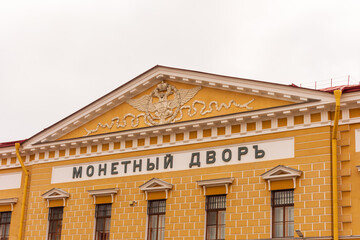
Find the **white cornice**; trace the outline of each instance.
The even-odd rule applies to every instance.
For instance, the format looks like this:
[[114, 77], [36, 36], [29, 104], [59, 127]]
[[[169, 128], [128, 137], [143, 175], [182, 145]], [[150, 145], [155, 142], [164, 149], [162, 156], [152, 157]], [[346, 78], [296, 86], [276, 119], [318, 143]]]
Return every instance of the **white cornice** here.
[[18, 199], [19, 198], [9, 198], [5, 199], [0, 199], [0, 205], [11, 205], [11, 211], [13, 211], [13, 205], [17, 203]]
[[210, 187], [223, 186], [227, 184], [231, 184], [234, 180], [234, 178], [218, 178], [220, 179], [215, 179], [203, 180], [197, 181], [197, 184], [200, 186]]
[[108, 188], [110, 189], [106, 189], [92, 190], [88, 190], [89, 194], [92, 196], [97, 196], [95, 197], [104, 196], [109, 196], [113, 194], [116, 194], [117, 193], [119, 189], [117, 188]]
[[0, 205], [9, 205], [17, 203], [18, 199], [16, 198], [8, 198], [6, 199], [0, 199]]
[[[131, 135], [137, 135], [141, 133], [144, 135], [153, 135], [150, 133], [164, 131], [167, 129], [189, 129], [196, 125], [207, 125], [210, 123], [220, 123], [224, 121], [235, 122], [239, 122], [239, 119], [242, 119], [241, 122], [254, 122], [253, 116], [256, 116], [262, 120], [266, 120], [272, 118], [273, 116], [277, 117], [281, 116], [285, 117], [292, 116], [297, 114], [301, 115], [304, 113], [298, 110], [307, 107], [311, 112], [310, 107], [315, 109], [314, 113], [318, 112], [315, 107], [319, 105], [314, 102], [309, 102], [309, 103], [289, 105], [285, 106], [276, 107], [267, 109], [263, 109], [232, 114], [200, 119], [189, 121], [167, 124], [155, 126], [115, 132], [83, 137], [52, 142], [38, 143], [34, 145], [30, 146], [23, 146], [24, 150], [30, 149], [36, 147], [49, 147], [53, 145], [58, 145], [65, 144], [76, 143], [80, 144], [85, 141], [92, 141], [96, 139], [114, 138], [119, 137], [124, 139]], [[332, 107], [323, 104], [321, 104], [325, 106], [320, 110], [329, 109]], [[285, 111], [290, 111], [289, 114], [285, 114]], [[272, 117], [267, 116], [271, 112]]]
[[91, 190], [88, 190], [90, 196], [92, 196], [94, 200], [94, 204], [96, 204], [96, 197], [107, 196], [111, 196], [112, 202], [113, 204], [114, 200], [114, 195], [117, 194], [117, 193], [119, 189], [117, 188], [110, 188], [108, 189]]
[[[160, 131], [167, 128], [188, 127], [197, 124], [205, 124], [209, 122], [212, 122], [228, 120], [228, 121], [235, 120], [241, 117], [250, 120], [253, 116], [257, 116], [257, 118], [261, 118], [265, 121], [269, 113], [279, 116], [280, 115], [284, 115], [284, 111], [290, 111], [290, 114], [293, 115], [297, 114], [301, 115], [303, 113], [299, 110], [306, 108], [310, 111], [312, 107], [316, 112], [316, 107], [320, 105], [322, 106], [322, 110], [326, 109], [330, 110], [334, 102], [321, 102], [314, 101], [316, 102], [309, 102], [297, 104], [275, 107], [274, 108], [262, 109], [251, 111], [241, 112], [236, 114], [232, 114], [201, 119], [189, 121], [156, 126], [149, 127], [131, 130], [127, 130], [116, 132], [98, 135], [83, 137], [76, 139], [72, 139], [66, 140], [71, 142], [78, 141], [80, 142], [90, 140], [101, 138], [105, 136], [110, 137], [113, 135], [117, 136], [123, 133], [128, 134], [136, 134], [140, 132], [147, 132]], [[41, 146], [49, 146], [55, 143], [47, 141], [43, 143], [34, 143], [31, 145], [25, 144], [23, 149], [36, 147], [36, 145]], [[63, 140], [58, 142], [64, 142]]]
[[211, 187], [225, 186], [226, 190], [226, 194], [228, 194], [228, 187], [234, 180], [234, 178], [222, 178], [218, 179], [214, 179], [204, 180], [197, 181], [197, 184], [201, 187], [203, 187], [204, 195], [206, 195], [206, 188]]
[[[166, 143], [159, 143], [155, 145], [147, 145], [139, 147], [139, 146], [130, 148], [110, 149], [108, 151], [94, 152], [89, 152], [86, 154], [78, 154], [70, 156], [67, 150], [68, 154], [62, 157], [57, 157], [50, 159], [46, 159], [40, 160], [36, 157], [39, 151], [43, 151], [47, 152], [52, 150], [57, 151], [63, 149], [76, 148], [78, 152], [81, 146], [85, 146], [89, 147], [94, 142], [90, 141], [84, 141], [84, 145], [76, 144], [73, 138], [72, 142], [76, 145], [71, 144], [71, 141], [61, 142], [56, 145], [41, 145], [36, 148], [33, 148], [34, 151], [27, 152], [25, 163], [25, 165], [29, 165], [77, 159], [102, 156], [122, 153], [129, 152], [140, 151], [170, 147], [195, 144], [201, 142], [211, 142], [237, 138], [241, 138], [264, 134], [271, 134], [273, 133], [291, 131], [326, 126], [330, 125], [331, 121], [327, 121], [325, 122], [318, 122], [309, 124], [305, 124], [264, 129], [258, 131], [254, 131], [235, 133], [228, 135], [213, 136], [205, 138], [185, 139], [181, 141], [177, 141]], [[96, 144], [99, 145], [106, 143], [105, 138], [108, 139], [109, 144], [113, 144], [113, 141], [125, 142], [127, 134], [123, 135], [119, 135], [120, 138], [114, 137], [114, 140], [108, 136], [96, 139]], [[183, 131], [185, 133], [192, 131], [201, 130], [200, 125], [198, 127], [186, 129], [178, 128], [173, 129], [171, 134], [174, 134], [178, 131]], [[157, 132], [150, 135], [134, 135], [134, 137], [145, 138], [149, 138], [154, 135], [159, 136], [161, 132]], [[20, 164], [4, 165], [0, 166], [0, 169], [20, 167]], [[29, 154], [35, 154], [35, 160], [29, 162]], [[239, 123], [242, 125], [247, 123]], [[10, 158], [8, 158], [8, 162], [10, 162]], [[357, 122], [360, 122], [359, 118]], [[210, 128], [207, 126], [202, 126], [205, 127]], [[56, 148], [51, 148], [53, 146]]]
[[[22, 149], [21, 153], [26, 166], [37, 164], [87, 158], [91, 157], [108, 156], [115, 154], [132, 152], [171, 147], [190, 145], [202, 142], [212, 142], [238, 138], [242, 138], [260, 135], [291, 131], [328, 126], [333, 122], [328, 120], [327, 111], [324, 116], [325, 121], [321, 122], [314, 122], [282, 127], [275, 125], [270, 128], [253, 131], [248, 131], [237, 133], [232, 133], [224, 135], [218, 135], [214, 134], [210, 137], [205, 138], [201, 137], [193, 139], [184, 139], [180, 141], [175, 141], [174, 134], [179, 132], [184, 134], [184, 136], [188, 135], [190, 131], [201, 131], [201, 129], [210, 129], [215, 128], [212, 126], [229, 128], [234, 124], [239, 124], [243, 127], [247, 122], [246, 118], [235, 119], [235, 122], [231, 121], [225, 121], [211, 122], [200, 124], [194, 124], [188, 127], [180, 125], [160, 129], [160, 130], [148, 132], [139, 130], [135, 133], [131, 133], [132, 137], [127, 137], [131, 134], [127, 132], [120, 132], [94, 136], [89, 139], [72, 139], [59, 142], [43, 144], [27, 149]], [[172, 135], [171, 142], [140, 146], [129, 148], [122, 147], [119, 149], [113, 149], [114, 142], [122, 142], [121, 147], [126, 140], [134, 140], [142, 138], [149, 142], [150, 137], [157, 136], [168, 135]], [[0, 165], [0, 169], [18, 168], [21, 167], [18, 161], [11, 163], [11, 158], [16, 157], [14, 146], [12, 151], [3, 151], [0, 148], [0, 155], [2, 159], [7, 159], [7, 164]], [[108, 151], [93, 152], [89, 152], [85, 154], [80, 154], [80, 147], [89, 147], [94, 144], [100, 146], [104, 143], [109, 143], [110, 147]], [[343, 119], [339, 121], [339, 125], [343, 125], [360, 123], [360, 118], [355, 118]], [[69, 156], [68, 148], [76, 148], [77, 154]], [[55, 151], [55, 157], [49, 159], [46, 157], [49, 151]], [[59, 157], [59, 150], [66, 150], [66, 156]], [[45, 159], [39, 160], [39, 152], [45, 152]], [[30, 160], [30, 155], [35, 155], [35, 159]], [[276, 122], [276, 117], [270, 120]], [[255, 120], [251, 119], [252, 123]]]
[[[326, 92], [322, 92], [314, 90], [297, 87], [290, 86], [288, 85], [276, 84], [268, 82], [253, 80], [219, 75], [197, 72], [189, 71], [178, 69], [173, 69], [165, 68], [161, 73], [165, 75], [175, 75], [179, 79], [188, 79], [194, 81], [201, 81], [201, 83], [204, 87], [208, 84], [211, 86], [214, 86], [218, 88], [225, 84], [227, 85], [236, 87], [241, 87], [249, 89], [255, 89], [259, 91], [269, 92], [270, 88], [273, 92], [287, 95], [297, 97], [305, 97], [311, 99], [316, 95], [316, 98], [325, 98], [330, 97], [333, 95]], [[215, 85], [210, 85], [209, 83], [215, 83]], [[177, 80], [176, 78], [170, 80]]]

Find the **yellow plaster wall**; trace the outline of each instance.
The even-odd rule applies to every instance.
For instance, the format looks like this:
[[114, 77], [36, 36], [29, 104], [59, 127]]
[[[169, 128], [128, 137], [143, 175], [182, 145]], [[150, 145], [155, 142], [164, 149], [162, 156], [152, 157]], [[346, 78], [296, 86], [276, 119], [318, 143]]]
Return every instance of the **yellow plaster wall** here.
[[[32, 171], [26, 230], [26, 239], [42, 239], [46, 234], [48, 208], [45, 200], [40, 196], [45, 192], [54, 187], [60, 188], [70, 193], [70, 197], [67, 201], [64, 212], [62, 239], [92, 239], [93, 235], [95, 206], [93, 200], [89, 195], [88, 190], [101, 189], [117, 187], [119, 191], [112, 206], [111, 239], [144, 239], [146, 230], [147, 204], [144, 193], [138, 187], [155, 176], [174, 185], [167, 200], [165, 239], [199, 239], [203, 240], [205, 223], [205, 197], [202, 190], [196, 182], [200, 180], [233, 177], [234, 181], [230, 188], [227, 197], [227, 206], [226, 239], [253, 239], [270, 238], [271, 216], [271, 192], [267, 190], [267, 185], [260, 175], [274, 167], [281, 164], [303, 171], [303, 175], [298, 180], [295, 192], [295, 229], [301, 229], [306, 237], [331, 236], [331, 220], [330, 143], [330, 127], [319, 127], [321, 128], [301, 130], [241, 138], [208, 143], [200, 143], [188, 146], [180, 146], [104, 156], [34, 165]], [[189, 170], [95, 180], [83, 181], [72, 183], [51, 184], [51, 168], [55, 166], [139, 156], [200, 148], [287, 137], [295, 136], [295, 158], [226, 166], [194, 169]], [[136, 206], [129, 206], [129, 201], [137, 201]]]
[[216, 187], [207, 187], [206, 189], [206, 193], [207, 197], [209, 195], [215, 195], [226, 194], [226, 187], [224, 186], [220, 186]]
[[[50, 200], [49, 203], [49, 207], [59, 207], [64, 206], [64, 202], [61, 198], [61, 200]], [[66, 206], [66, 201], [65, 204]]]
[[112, 197], [110, 196], [100, 196], [95, 198], [96, 204], [105, 204], [112, 203]]
[[[10, 236], [9, 240], [16, 239], [18, 235], [20, 223], [19, 222], [21, 210], [22, 200], [22, 191], [21, 189], [23, 188], [24, 174], [22, 177], [22, 181], [21, 188], [18, 189], [0, 190], [0, 199], [13, 198], [18, 198], [18, 199], [17, 203], [13, 206], [13, 210], [11, 216], [10, 229], [10, 233], [9, 231]], [[4, 169], [0, 171], [1, 173], [20, 172], [22, 168], [18, 168], [14, 169]], [[11, 206], [3, 206], [3, 208], [0, 208], [0, 211], [7, 211], [11, 210]], [[28, 165], [28, 169], [31, 173], [31, 167], [29, 166]]]
[[354, 124], [350, 125], [343, 125], [339, 127], [339, 134], [338, 143], [340, 150], [340, 154], [338, 158], [338, 169], [340, 178], [339, 181], [339, 204], [340, 208], [339, 213], [340, 229], [339, 233], [343, 235], [360, 235], [360, 195], [360, 191], [357, 190], [360, 182], [360, 172], [356, 169], [360, 164], [360, 152], [356, 152], [355, 145], [356, 144], [355, 137], [355, 133], [356, 129], [360, 129], [360, 124]]
[[[219, 105], [223, 103], [228, 104], [232, 100], [239, 104], [244, 104], [255, 98], [255, 100], [248, 106], [253, 107], [253, 110], [293, 104], [294, 102], [280, 100], [276, 99], [237, 93], [230, 91], [226, 91], [213, 88], [203, 87], [186, 105], [191, 105], [195, 99], [196, 100], [204, 101], [207, 105], [207, 110], [209, 109], [208, 104], [212, 101], [217, 101]], [[77, 129], [59, 138], [59, 140], [80, 137], [85, 135], [88, 133], [83, 129], [85, 128], [89, 130], [96, 129], [99, 122], [103, 124], [111, 124], [113, 118], [120, 117], [120, 121], [126, 114], [131, 113], [135, 115], [142, 113], [131, 106], [127, 103], [123, 103], [111, 110], [85, 124]], [[200, 115], [200, 111], [203, 106], [202, 104], [195, 104], [198, 111], [193, 117], [189, 117], [187, 113], [188, 109], [183, 109], [183, 119], [178, 122], [217, 116], [240, 112], [249, 111], [244, 108], [238, 108], [233, 105], [228, 109], [222, 108], [221, 112], [215, 110], [215, 105], [212, 105], [213, 111], [210, 113], [204, 115]], [[123, 128], [118, 128], [114, 125], [111, 129], [99, 127], [99, 131], [90, 135], [133, 129], [130, 124], [131, 118], [130, 116], [127, 120], [127, 126]], [[190, 89], [197, 86], [175, 82], [167, 81], [169, 84], [173, 85], [178, 89]], [[154, 86], [133, 98], [137, 99], [152, 92], [157, 87]], [[140, 121], [137, 128], [148, 127], [144, 122], [142, 117], [140, 117]]]
[[148, 200], [153, 200], [166, 199], [166, 193], [165, 191], [162, 191], [158, 192], [149, 192], [148, 195]]
[[294, 188], [294, 185], [293, 180], [282, 180], [278, 181], [271, 181], [270, 186], [271, 184], [271, 190], [277, 190], [290, 189]]

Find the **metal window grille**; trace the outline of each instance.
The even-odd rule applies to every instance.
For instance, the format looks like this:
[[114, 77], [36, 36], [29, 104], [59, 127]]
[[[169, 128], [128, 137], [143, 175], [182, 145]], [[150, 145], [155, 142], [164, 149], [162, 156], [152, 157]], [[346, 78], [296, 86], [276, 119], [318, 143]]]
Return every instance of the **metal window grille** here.
[[62, 220], [63, 216], [63, 207], [53, 207], [49, 209], [49, 213], [48, 220]]
[[111, 217], [111, 204], [97, 204], [96, 207], [96, 211], [95, 216], [96, 218], [103, 217]]
[[11, 212], [0, 212], [0, 240], [8, 240], [9, 238], [9, 233], [11, 217]]
[[208, 196], [206, 200], [206, 210], [213, 210], [226, 209], [226, 195], [216, 195], [214, 196]]
[[95, 236], [95, 240], [109, 240], [110, 238], [110, 231], [111, 211], [111, 204], [97, 204], [96, 207], [95, 215], [96, 219]]
[[279, 191], [272, 191], [272, 198], [272, 234], [274, 238], [293, 237], [294, 235], [294, 190], [283, 190]]
[[49, 209], [49, 213], [48, 218], [49, 222], [48, 235], [48, 240], [57, 240], [61, 238], [62, 221], [63, 217], [63, 207], [53, 207]]
[[285, 190], [283, 191], [274, 191], [272, 195], [272, 206], [276, 206], [293, 205], [294, 203], [294, 191], [292, 190]]
[[150, 240], [164, 240], [165, 236], [164, 234], [165, 230], [165, 220], [166, 204], [166, 200], [153, 200], [148, 202], [148, 235], [147, 239]]
[[148, 213], [149, 215], [156, 214], [165, 214], [166, 210], [166, 200], [153, 200], [148, 202]]
[[207, 196], [206, 201], [206, 209], [207, 213], [206, 218], [206, 240], [225, 240], [225, 235], [226, 201], [226, 195], [215, 195], [213, 196]]

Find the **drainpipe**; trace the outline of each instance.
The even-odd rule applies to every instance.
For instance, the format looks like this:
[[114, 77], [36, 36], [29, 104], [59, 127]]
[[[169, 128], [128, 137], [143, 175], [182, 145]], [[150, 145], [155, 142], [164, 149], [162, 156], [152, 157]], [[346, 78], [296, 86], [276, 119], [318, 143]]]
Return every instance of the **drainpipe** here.
[[333, 223], [333, 238], [334, 240], [338, 240], [339, 239], [338, 232], [338, 200], [337, 179], [337, 136], [338, 126], [340, 111], [340, 100], [342, 92], [341, 90], [335, 90], [334, 93], [336, 103], [334, 121], [333, 125], [332, 140], [332, 195], [333, 203], [332, 201]]
[[21, 209], [20, 224], [18, 238], [18, 240], [22, 240], [23, 231], [24, 225], [25, 205], [27, 194], [28, 184], [29, 174], [25, 167], [24, 163], [19, 153], [20, 143], [15, 143], [16, 153], [17, 156], [22, 168], [23, 172], [25, 176], [23, 187], [23, 192]]

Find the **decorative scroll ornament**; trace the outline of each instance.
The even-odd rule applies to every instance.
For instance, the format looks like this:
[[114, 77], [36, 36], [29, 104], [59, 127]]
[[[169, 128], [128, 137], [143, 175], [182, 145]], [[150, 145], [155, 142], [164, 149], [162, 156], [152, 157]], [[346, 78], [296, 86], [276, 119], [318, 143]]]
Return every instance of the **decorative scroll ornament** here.
[[[98, 131], [100, 127], [105, 128], [112, 129], [114, 125], [118, 128], [123, 128], [127, 126], [127, 118], [131, 118], [130, 123], [131, 127], [136, 128], [139, 124], [139, 118], [144, 117], [144, 123], [150, 126], [154, 126], [178, 121], [182, 119], [184, 115], [182, 111], [183, 109], [187, 109], [187, 116], [192, 117], [198, 113], [203, 116], [214, 111], [221, 111], [222, 108], [229, 109], [232, 105], [239, 108], [246, 108], [248, 111], [254, 108], [249, 106], [255, 99], [253, 99], [243, 104], [236, 103], [235, 100], [230, 100], [228, 104], [224, 103], [219, 104], [217, 101], [212, 101], [207, 105], [204, 101], [194, 100], [191, 106], [185, 104], [195, 96], [201, 88], [200, 86], [190, 89], [181, 89], [179, 90], [175, 87], [162, 81], [149, 95], [146, 95], [138, 99], [131, 99], [126, 102], [131, 105], [131, 106], [143, 113], [136, 115], [129, 113], [125, 114], [122, 118], [118, 117], [114, 117], [111, 121], [111, 123], [98, 123], [95, 129], [89, 130], [85, 128], [86, 133], [85, 136], [87, 136]], [[197, 104], [202, 104], [200, 111], [194, 106]], [[214, 110], [212, 106], [216, 108]]]
[[150, 95], [146, 95], [138, 99], [131, 99], [127, 101], [131, 106], [142, 112], [145, 112], [145, 116], [148, 121], [151, 125], [159, 125], [173, 122], [180, 110], [182, 106], [194, 97], [201, 88], [201, 86], [190, 89], [182, 89], [178, 90], [177, 88], [162, 81], [157, 87], [156, 89], [152, 91]]

